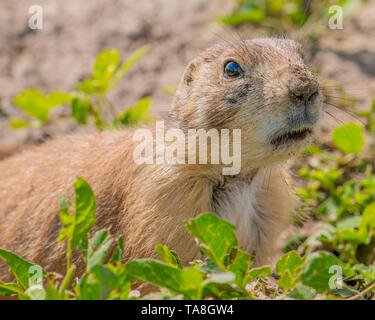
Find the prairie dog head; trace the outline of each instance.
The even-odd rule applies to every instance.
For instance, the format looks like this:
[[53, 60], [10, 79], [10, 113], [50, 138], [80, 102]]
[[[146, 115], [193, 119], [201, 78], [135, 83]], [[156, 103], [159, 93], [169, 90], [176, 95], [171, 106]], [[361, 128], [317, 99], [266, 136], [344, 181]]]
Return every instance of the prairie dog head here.
[[285, 160], [302, 149], [308, 143], [316, 129], [322, 110], [322, 94], [317, 79], [303, 59], [301, 45], [294, 40], [269, 38], [228, 42], [214, 46], [203, 52], [188, 65], [175, 96], [172, 112], [173, 117], [182, 128], [194, 128], [241, 129], [242, 148], [242, 158], [249, 164], [257, 167]]

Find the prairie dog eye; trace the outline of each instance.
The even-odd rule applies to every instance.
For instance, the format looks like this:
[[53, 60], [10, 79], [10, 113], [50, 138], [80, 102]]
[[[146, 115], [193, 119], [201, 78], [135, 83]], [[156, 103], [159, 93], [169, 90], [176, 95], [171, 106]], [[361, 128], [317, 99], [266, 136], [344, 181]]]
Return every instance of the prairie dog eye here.
[[226, 77], [231, 77], [229, 78], [237, 77], [243, 74], [243, 71], [239, 65], [239, 64], [234, 61], [228, 61], [230, 62], [226, 62], [223, 69], [223, 72]]

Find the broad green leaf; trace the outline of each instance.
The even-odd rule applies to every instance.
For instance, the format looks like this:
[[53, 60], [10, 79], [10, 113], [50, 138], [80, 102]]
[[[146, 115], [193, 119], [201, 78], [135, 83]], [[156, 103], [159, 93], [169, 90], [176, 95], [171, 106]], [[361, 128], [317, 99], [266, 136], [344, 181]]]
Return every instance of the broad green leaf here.
[[177, 294], [184, 294], [186, 299], [200, 299], [201, 297], [203, 275], [200, 270], [195, 268], [177, 269], [162, 262], [150, 259], [143, 259], [141, 260], [136, 260], [129, 263], [126, 267], [127, 272], [131, 278], [141, 281], [145, 281], [158, 286], [166, 288]]
[[204, 213], [198, 217], [189, 221], [186, 226], [187, 230], [202, 243], [201, 250], [207, 255], [225, 272], [229, 262], [229, 257], [233, 250], [237, 248], [238, 242], [235, 233], [235, 227], [231, 224], [221, 219], [210, 213]]
[[116, 122], [118, 122], [123, 125], [129, 126], [133, 126], [137, 125], [141, 122], [149, 122], [151, 119], [149, 112], [152, 101], [150, 97], [145, 97], [138, 101], [136, 105], [132, 107], [130, 107], [123, 113], [119, 115], [115, 121]]
[[52, 92], [47, 96], [40, 92], [36, 90], [32, 89], [28, 89], [23, 92], [19, 95], [15, 97], [13, 101], [15, 105], [22, 109], [29, 115], [44, 122], [48, 120], [50, 110], [54, 107], [70, 102], [72, 98], [70, 94], [54, 91], [56, 92]]
[[110, 82], [110, 88], [111, 88], [117, 84], [117, 83], [138, 60], [150, 50], [150, 46], [149, 45], [145, 45], [138, 49], [130, 55], [130, 56], [118, 69], [112, 78]]
[[243, 296], [243, 292], [236, 287], [234, 283], [235, 275], [231, 272], [223, 272], [219, 273], [215, 273], [211, 275], [203, 281], [204, 288], [203, 286], [203, 295], [206, 297], [212, 297], [216, 299], [231, 299], [241, 297]]
[[57, 240], [59, 242], [67, 238], [72, 242], [72, 247], [76, 247], [83, 238], [86, 237], [90, 229], [91, 229], [95, 222], [96, 203], [94, 195], [91, 188], [87, 182], [81, 178], [78, 178], [74, 184], [75, 193], [74, 202], [75, 207], [73, 215], [69, 215], [66, 208], [62, 208], [60, 211], [60, 218], [65, 228], [62, 229]]
[[338, 222], [336, 226], [337, 230], [342, 231], [351, 228], [355, 228], [359, 226], [362, 220], [362, 218], [360, 217], [349, 217]]
[[106, 299], [110, 297], [112, 291], [114, 291], [120, 287], [119, 278], [110, 269], [103, 265], [97, 265], [92, 268], [90, 272], [86, 272], [82, 277], [79, 282], [77, 289], [78, 289], [77, 300], [101, 300]]
[[361, 264], [357, 264], [352, 267], [353, 271], [358, 272], [366, 278], [370, 280], [375, 280], [375, 265], [367, 265]]
[[70, 94], [62, 92], [54, 91], [47, 96], [47, 102], [49, 106], [50, 109], [56, 106], [70, 102], [72, 100], [72, 96]]
[[370, 203], [372, 204], [367, 205], [361, 217], [354, 217], [348, 218], [341, 222], [337, 224], [337, 230], [335, 234], [337, 239], [348, 241], [353, 241], [359, 243], [366, 243], [368, 239], [372, 232], [371, 231], [375, 229], [375, 202]]
[[242, 251], [238, 251], [235, 258], [230, 265], [228, 270], [231, 272], [235, 274], [235, 283], [241, 287], [243, 287], [247, 282], [247, 275], [250, 269], [251, 261], [250, 257], [247, 253]]
[[111, 271], [114, 274], [117, 280], [116, 285], [115, 284], [116, 291], [111, 294], [109, 298], [113, 299], [122, 300], [137, 299], [134, 297], [128, 297], [131, 292], [131, 282], [127, 273], [125, 265], [119, 262], [118, 262], [114, 264], [107, 264], [106, 266], [110, 272]]
[[93, 78], [96, 83], [105, 91], [109, 85], [109, 81], [117, 69], [120, 61], [120, 56], [117, 50], [111, 49], [107, 49], [109, 50], [104, 50], [100, 52], [96, 59], [93, 69]]
[[1, 295], [6, 296], [22, 294], [23, 292], [23, 291], [22, 287], [15, 283], [4, 283], [0, 281], [0, 297]]
[[21, 258], [15, 254], [9, 251], [0, 248], [0, 258], [8, 264], [9, 268], [9, 272], [14, 275], [18, 282], [23, 288], [27, 289], [29, 286], [31, 281], [38, 274], [36, 274], [40, 269], [41, 275], [39, 276], [44, 276], [45, 272], [40, 266], [33, 264]]
[[96, 250], [105, 243], [107, 242], [109, 234], [108, 230], [104, 230], [106, 229], [96, 232], [96, 233], [92, 239], [91, 242], [91, 246], [93, 250]]
[[10, 126], [15, 129], [19, 129], [29, 126], [29, 122], [21, 119], [11, 119], [9, 122]]
[[278, 280], [278, 284], [282, 289], [288, 290], [293, 287], [298, 280], [299, 272], [305, 263], [306, 259], [305, 257], [300, 257], [296, 251], [290, 251], [284, 255], [278, 260], [275, 268], [275, 272], [279, 274], [281, 278]]
[[335, 274], [329, 271], [332, 266], [338, 266], [342, 267], [341, 261], [335, 256], [328, 252], [322, 251], [320, 252], [316, 252], [308, 256], [307, 259], [306, 264], [302, 273], [301, 278], [302, 282], [306, 285], [315, 289], [318, 293], [322, 293], [330, 291], [330, 278]]
[[344, 125], [343, 125], [336, 128], [333, 133], [333, 142], [338, 149], [343, 152], [346, 153], [358, 154], [362, 149], [364, 145], [364, 137], [363, 128], [359, 125], [355, 123], [349, 123]]
[[156, 246], [156, 251], [157, 251], [160, 257], [164, 262], [170, 266], [180, 269], [183, 269], [183, 267], [182, 263], [179, 258], [176, 252], [172, 251], [170, 251], [166, 245], [157, 244], [159, 245]]
[[309, 287], [302, 284], [298, 284], [289, 294], [288, 292], [288, 297], [301, 300], [306, 300], [313, 299], [315, 296], [316, 295], [314, 291]]
[[91, 78], [85, 78], [83, 81], [75, 85], [75, 88], [80, 91], [88, 95], [99, 93], [101, 92], [101, 89], [95, 81]]
[[196, 266], [197, 267], [205, 273], [210, 273], [210, 274], [214, 273], [218, 273], [222, 272], [222, 268], [221, 270], [214, 261], [209, 257], [207, 257], [204, 262], [202, 262], [195, 260], [192, 266]]
[[260, 277], [265, 278], [271, 275], [271, 270], [270, 266], [262, 266], [264, 267], [252, 268], [250, 271], [247, 278], [246, 283], [248, 283], [255, 279]]

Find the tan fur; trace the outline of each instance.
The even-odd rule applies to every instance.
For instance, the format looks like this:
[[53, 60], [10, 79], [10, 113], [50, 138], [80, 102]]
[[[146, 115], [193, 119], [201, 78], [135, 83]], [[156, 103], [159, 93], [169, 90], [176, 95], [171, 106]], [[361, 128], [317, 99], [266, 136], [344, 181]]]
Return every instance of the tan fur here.
[[[211, 211], [236, 225], [241, 246], [248, 252], [257, 251], [257, 264], [268, 263], [274, 254], [278, 237], [288, 224], [290, 213], [294, 205], [294, 199], [288, 185], [288, 177], [280, 165], [303, 148], [309, 139], [278, 147], [270, 142], [275, 136], [288, 130], [308, 126], [313, 131], [320, 116], [321, 94], [314, 76], [300, 55], [300, 45], [294, 41], [281, 39], [257, 39], [218, 45], [204, 52], [189, 64], [176, 94], [167, 125], [185, 130], [189, 128], [240, 128], [242, 132], [242, 165], [240, 174], [233, 176], [223, 176], [220, 165], [170, 165], [166, 164], [136, 165], [133, 160], [133, 151], [135, 144], [132, 130], [106, 132], [93, 135], [79, 135], [60, 138], [4, 160], [0, 164], [0, 247], [13, 251], [25, 258], [41, 265], [49, 271], [63, 272], [65, 267], [65, 244], [55, 242], [61, 227], [58, 214], [59, 197], [71, 198], [73, 194], [73, 183], [77, 176], [82, 176], [92, 187], [97, 199], [97, 219], [95, 230], [106, 228], [115, 236], [124, 235], [126, 249], [123, 261], [144, 257], [157, 257], [154, 246], [159, 242], [178, 252], [185, 264], [199, 255], [197, 247], [185, 228], [185, 222], [203, 212]], [[236, 60], [244, 70], [245, 76], [235, 80], [222, 77], [223, 64], [227, 58]], [[317, 90], [318, 94], [305, 111], [290, 102], [298, 90], [304, 92]], [[0, 264], [0, 279], [6, 278], [6, 266]]]

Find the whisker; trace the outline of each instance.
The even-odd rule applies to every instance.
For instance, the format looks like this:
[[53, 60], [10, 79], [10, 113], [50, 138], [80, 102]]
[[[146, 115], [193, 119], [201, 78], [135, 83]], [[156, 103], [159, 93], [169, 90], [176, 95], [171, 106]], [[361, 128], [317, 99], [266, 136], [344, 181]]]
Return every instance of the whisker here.
[[345, 110], [339, 107], [332, 103], [327, 101], [323, 101], [323, 103], [330, 106], [335, 108], [335, 109], [340, 111], [350, 116], [355, 119], [363, 125], [365, 125], [364, 121], [354, 114], [350, 112], [347, 110]]

